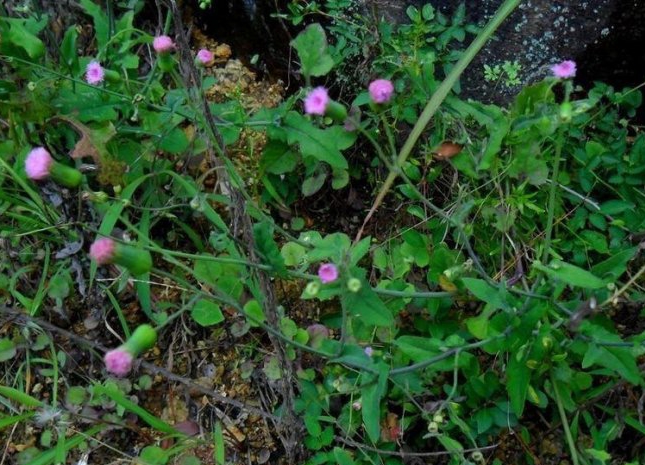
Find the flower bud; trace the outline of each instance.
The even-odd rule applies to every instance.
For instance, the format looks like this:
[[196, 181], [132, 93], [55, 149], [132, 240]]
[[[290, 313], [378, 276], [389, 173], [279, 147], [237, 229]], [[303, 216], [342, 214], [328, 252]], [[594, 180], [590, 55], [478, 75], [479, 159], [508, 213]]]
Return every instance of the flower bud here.
[[308, 283], [305, 289], [305, 292], [310, 296], [316, 296], [318, 293], [320, 289], [320, 284], [317, 282], [313, 281]]
[[349, 291], [355, 293], [359, 291], [361, 289], [362, 285], [360, 280], [356, 278], [350, 278], [347, 282], [347, 287]]
[[135, 276], [147, 273], [152, 267], [152, 257], [148, 251], [129, 245], [118, 243], [112, 239], [107, 237], [97, 239], [91, 246], [89, 256], [100, 265], [115, 263], [128, 269]]
[[139, 325], [122, 347], [132, 354], [133, 356], [137, 356], [153, 347], [157, 340], [157, 332], [151, 325], [143, 324]]
[[50, 178], [57, 183], [70, 188], [76, 187], [82, 182], [82, 174], [74, 168], [62, 164], [55, 161], [44, 147], [38, 147], [29, 152], [25, 161], [25, 171], [28, 177], [33, 180], [38, 181]]
[[572, 104], [569, 102], [564, 102], [560, 105], [559, 116], [561, 120], [561, 121], [567, 123], [571, 121], [572, 117]]
[[428, 425], [428, 432], [432, 434], [434, 434], [438, 433], [439, 429], [439, 426], [437, 422], [433, 421], [431, 421]]

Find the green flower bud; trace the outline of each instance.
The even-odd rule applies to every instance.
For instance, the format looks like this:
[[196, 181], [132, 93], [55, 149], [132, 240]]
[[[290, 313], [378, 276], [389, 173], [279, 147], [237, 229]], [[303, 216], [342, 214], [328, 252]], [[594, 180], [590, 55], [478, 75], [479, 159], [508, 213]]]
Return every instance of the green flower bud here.
[[438, 433], [439, 429], [439, 426], [437, 422], [433, 421], [431, 421], [428, 425], [428, 432], [432, 434], [434, 434]]
[[443, 423], [444, 419], [443, 415], [439, 412], [438, 412], [434, 414], [433, 418], [433, 422], [439, 424]]
[[355, 293], [359, 291], [361, 289], [362, 285], [360, 280], [356, 278], [350, 278], [347, 282], [347, 287], [349, 291]]
[[533, 370], [537, 369], [540, 365], [540, 362], [536, 360], [530, 359], [526, 361], [526, 365], [529, 369]]
[[565, 122], [566, 123], [570, 122], [572, 118], [572, 104], [569, 102], [563, 102], [560, 106], [559, 114], [561, 121]]
[[317, 295], [320, 289], [320, 285], [317, 281], [313, 281], [308, 283], [305, 289], [305, 291], [308, 295], [313, 296]]
[[158, 65], [159, 69], [165, 72], [169, 72], [173, 69], [175, 64], [175, 60], [174, 59], [170, 53], [163, 53], [165, 54], [160, 54], [158, 58]]
[[134, 246], [119, 244], [115, 248], [113, 262], [126, 268], [134, 275], [137, 276], [147, 273], [152, 269], [152, 258], [149, 251]]
[[144, 324], [137, 327], [128, 340], [121, 346], [135, 357], [153, 347], [157, 340], [157, 331], [150, 325]]
[[71, 188], [77, 187], [82, 182], [82, 174], [76, 169], [63, 164], [62, 163], [54, 162], [50, 168], [50, 176], [52, 180], [61, 185]]

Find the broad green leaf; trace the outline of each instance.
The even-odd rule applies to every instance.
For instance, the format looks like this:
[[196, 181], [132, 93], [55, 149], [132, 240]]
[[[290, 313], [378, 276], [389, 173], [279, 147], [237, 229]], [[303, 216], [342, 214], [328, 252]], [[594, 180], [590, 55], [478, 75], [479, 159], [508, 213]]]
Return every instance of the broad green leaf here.
[[92, 16], [94, 24], [94, 28], [96, 35], [98, 50], [105, 50], [105, 48], [109, 39], [109, 22], [106, 14], [99, 5], [92, 2], [92, 0], [80, 0], [80, 5], [89, 16]]
[[7, 338], [2, 338], [0, 341], [0, 362], [4, 362], [13, 358], [16, 354], [16, 348], [14, 343], [11, 339]]
[[634, 356], [628, 348], [620, 347], [604, 347], [594, 344], [590, 344], [588, 349], [585, 354], [581, 365], [583, 369], [595, 365], [601, 366], [613, 371], [632, 384], [637, 385], [642, 383], [642, 378], [634, 357]]
[[341, 296], [341, 302], [345, 310], [353, 317], [368, 325], [389, 327], [394, 324], [394, 317], [391, 312], [383, 303], [378, 296], [370, 287], [368, 282], [364, 279], [356, 277], [362, 281], [361, 289], [357, 292], [352, 292], [346, 289]]
[[531, 370], [527, 367], [525, 357], [523, 356], [519, 357], [512, 353], [506, 371], [507, 380], [506, 385], [509, 396], [512, 411], [520, 418], [524, 409], [531, 376]]
[[254, 299], [252, 299], [245, 304], [243, 308], [245, 315], [249, 316], [248, 321], [250, 326], [255, 327], [259, 327], [265, 321], [265, 317], [264, 312], [262, 307], [258, 301]]
[[351, 453], [346, 450], [339, 447], [334, 447], [333, 451], [333, 455], [337, 465], [355, 465], [355, 462], [353, 458]]
[[77, 46], [78, 31], [76, 25], [72, 25], [66, 31], [60, 46], [61, 59], [72, 73], [72, 74], [76, 74], [80, 71], [79, 64]]
[[306, 255], [306, 249], [298, 243], [292, 242], [288, 242], [283, 245], [281, 250], [281, 254], [284, 260], [285, 266], [297, 266], [301, 264]]
[[185, 151], [189, 147], [190, 143], [184, 131], [176, 127], [171, 130], [162, 136], [158, 143], [159, 148], [164, 151], [173, 154], [179, 154]]
[[208, 300], [200, 299], [193, 307], [191, 311], [191, 317], [199, 324], [205, 327], [217, 324], [225, 320], [219, 305]]
[[368, 385], [362, 389], [362, 407], [361, 411], [365, 430], [369, 438], [374, 443], [378, 443], [380, 436], [380, 425], [381, 407], [380, 409], [381, 400], [386, 393], [388, 373], [388, 367], [381, 362], [378, 366], [379, 375], [363, 375], [364, 384]]
[[487, 303], [494, 309], [500, 309], [506, 307], [500, 289], [494, 287], [482, 279], [470, 278], [462, 278], [462, 281], [468, 290], [476, 297], [480, 300]]
[[139, 461], [144, 465], [164, 465], [168, 462], [169, 454], [165, 450], [158, 446], [145, 446], [141, 451], [139, 457]]
[[305, 179], [302, 184], [301, 189], [303, 196], [308, 197], [313, 195], [319, 191], [322, 187], [327, 177], [327, 173], [323, 171], [316, 174]]
[[221, 263], [206, 259], [195, 259], [194, 272], [195, 278], [203, 283], [214, 287], [218, 290], [237, 300], [241, 296], [244, 286], [240, 271], [241, 266], [233, 264]]
[[0, 26], [4, 21], [8, 26], [8, 31], [3, 39], [17, 47], [22, 48], [32, 59], [36, 59], [45, 54], [45, 44], [35, 35], [45, 27], [48, 21], [47, 16], [44, 16], [39, 22], [32, 18], [28, 19], [16, 18], [0, 18]]
[[538, 262], [534, 262], [533, 266], [543, 272], [550, 277], [561, 281], [572, 286], [580, 287], [590, 289], [598, 289], [605, 286], [605, 282], [601, 279], [590, 272], [571, 264], [558, 260], [553, 260], [549, 266], [545, 266]]
[[326, 35], [324, 30], [320, 24], [315, 23], [306, 27], [291, 43], [296, 50], [300, 59], [301, 71], [304, 76], [325, 76], [332, 68], [334, 63], [332, 58], [328, 51], [328, 45]]
[[626, 271], [628, 262], [635, 256], [640, 247], [631, 247], [633, 248], [626, 249], [616, 253], [606, 260], [595, 265], [591, 268], [591, 272], [595, 275], [607, 280], [612, 281], [617, 279]]
[[269, 221], [263, 221], [253, 225], [253, 234], [256, 248], [263, 257], [267, 264], [271, 266], [274, 272], [282, 276], [286, 275], [286, 269], [284, 259], [282, 256], [273, 236], [273, 227]]
[[352, 145], [356, 137], [355, 133], [346, 131], [341, 126], [333, 126], [327, 129], [320, 129], [314, 126], [308, 119], [296, 112], [292, 111], [286, 115], [284, 122], [284, 129], [287, 135], [287, 142], [290, 144], [298, 144], [302, 155], [312, 157], [319, 161], [327, 163], [332, 167], [338, 169], [347, 169], [348, 165], [347, 161], [340, 151]]

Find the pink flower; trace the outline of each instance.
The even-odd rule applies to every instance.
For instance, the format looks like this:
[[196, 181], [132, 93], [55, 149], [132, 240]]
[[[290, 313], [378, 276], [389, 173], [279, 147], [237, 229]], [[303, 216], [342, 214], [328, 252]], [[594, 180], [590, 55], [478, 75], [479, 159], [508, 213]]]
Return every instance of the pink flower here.
[[105, 76], [105, 72], [103, 68], [98, 61], [91, 61], [87, 66], [86, 70], [86, 74], [85, 76], [86, 82], [92, 85], [97, 85], [103, 82]]
[[90, 247], [89, 255], [92, 259], [96, 261], [98, 265], [102, 265], [111, 263], [113, 259], [116, 246], [115, 240], [107, 237], [103, 237], [96, 240]]
[[30, 151], [25, 160], [25, 170], [28, 177], [33, 180], [43, 180], [49, 177], [50, 169], [54, 162], [54, 160], [46, 149], [42, 147], [37, 147]]
[[202, 65], [207, 66], [211, 65], [213, 63], [214, 59], [214, 53], [207, 49], [200, 49], [197, 54], [197, 59]]
[[326, 89], [322, 86], [316, 88], [309, 92], [304, 101], [305, 114], [324, 115], [328, 104], [329, 104], [330, 100]]
[[555, 77], [563, 79], [571, 78], [575, 76], [576, 72], [576, 62], [569, 60], [560, 63], [552, 66], [551, 70]]
[[107, 371], [119, 377], [127, 375], [130, 371], [132, 367], [133, 357], [129, 352], [121, 348], [117, 348], [106, 353], [104, 360]]
[[329, 283], [335, 281], [338, 277], [338, 270], [336, 266], [330, 263], [320, 265], [318, 272], [318, 276], [323, 284]]
[[384, 79], [378, 79], [373, 81], [369, 85], [369, 93], [371, 98], [374, 103], [380, 104], [387, 103], [391, 98], [394, 92], [394, 88], [392, 82], [388, 80]]
[[167, 53], [174, 50], [175, 46], [174, 42], [170, 37], [165, 35], [160, 35], [162, 36], [155, 37], [153, 41], [153, 47], [155, 51], [159, 54]]

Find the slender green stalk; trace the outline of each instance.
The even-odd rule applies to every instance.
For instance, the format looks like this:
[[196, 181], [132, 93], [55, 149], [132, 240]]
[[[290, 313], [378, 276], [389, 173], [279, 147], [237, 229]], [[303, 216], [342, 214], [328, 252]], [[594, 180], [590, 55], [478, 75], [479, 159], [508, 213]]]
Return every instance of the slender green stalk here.
[[557, 181], [559, 174], [561, 155], [562, 148], [564, 141], [564, 133], [561, 127], [558, 130], [556, 141], [554, 164], [553, 168], [552, 179], [550, 185], [548, 205], [547, 216], [547, 223], [545, 231], [545, 239], [542, 257], [542, 262], [546, 262], [549, 255], [551, 244], [554, 220], [555, 202], [555, 197], [557, 185]]
[[579, 465], [579, 463], [576, 446], [571, 433], [566, 415], [556, 383], [555, 378], [552, 371], [550, 377], [558, 409], [568, 445], [571, 455], [571, 459], [574, 465]]

